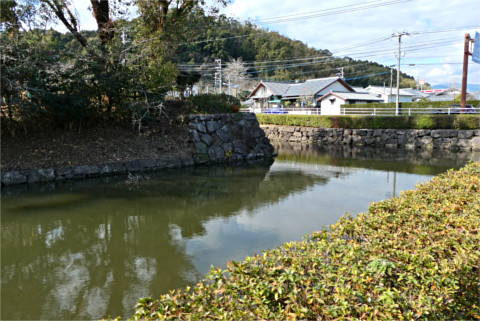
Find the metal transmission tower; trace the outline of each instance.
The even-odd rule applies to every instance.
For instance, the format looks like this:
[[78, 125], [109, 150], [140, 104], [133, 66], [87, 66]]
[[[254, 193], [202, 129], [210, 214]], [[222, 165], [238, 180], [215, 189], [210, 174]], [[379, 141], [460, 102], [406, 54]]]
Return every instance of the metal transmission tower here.
[[222, 93], [222, 72], [221, 59], [215, 59], [216, 67], [216, 71], [214, 75], [215, 77], [215, 82], [214, 86], [215, 88], [218, 87], [219, 89], [219, 93]]
[[340, 67], [342, 68], [337, 68], [339, 71], [339, 73], [335, 74], [341, 78], [344, 78], [344, 67]]
[[392, 37], [397, 37], [399, 45], [398, 46], [398, 58], [397, 77], [397, 88], [396, 105], [395, 114], [398, 115], [399, 115], [399, 93], [400, 75], [400, 71], [401, 51], [401, 37], [407, 35], [409, 35], [409, 33], [405, 32], [397, 32], [392, 35]]

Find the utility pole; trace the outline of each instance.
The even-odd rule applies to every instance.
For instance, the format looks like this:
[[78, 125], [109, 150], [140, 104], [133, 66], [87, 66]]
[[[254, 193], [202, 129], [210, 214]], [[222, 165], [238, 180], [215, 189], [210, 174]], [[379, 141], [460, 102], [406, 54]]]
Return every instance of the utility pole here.
[[214, 88], [218, 86], [219, 90], [219, 93], [222, 93], [222, 72], [221, 59], [215, 59], [216, 67], [216, 71], [214, 75], [215, 77], [215, 81]]
[[465, 113], [466, 103], [467, 82], [468, 66], [469, 56], [473, 54], [470, 50], [470, 43], [474, 43], [474, 39], [470, 39], [470, 34], [465, 34], [464, 50], [463, 71], [462, 85], [461, 92], [461, 113]]
[[398, 32], [394, 34], [391, 36], [399, 38], [398, 39], [398, 57], [397, 76], [397, 89], [396, 106], [396, 110], [395, 114], [398, 115], [399, 115], [399, 93], [400, 75], [400, 71], [401, 51], [401, 40], [402, 36], [409, 35], [409, 33], [405, 32]]
[[228, 76], [228, 95], [231, 95], [231, 84], [230, 73]]
[[392, 90], [393, 74], [393, 69], [395, 66], [396, 65], [391, 65], [390, 68], [390, 91], [388, 104], [389, 103], [393, 102], [392, 101]]

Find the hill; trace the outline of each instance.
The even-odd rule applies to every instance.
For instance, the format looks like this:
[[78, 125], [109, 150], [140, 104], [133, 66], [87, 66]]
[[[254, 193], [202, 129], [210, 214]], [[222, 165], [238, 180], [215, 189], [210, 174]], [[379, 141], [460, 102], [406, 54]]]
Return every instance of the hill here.
[[[328, 49], [315, 49], [299, 41], [288, 38], [277, 33], [262, 29], [248, 22], [242, 23], [234, 19], [223, 16], [213, 19], [200, 15], [196, 16], [192, 15], [188, 21], [189, 31], [186, 37], [187, 41], [178, 47], [179, 63], [183, 64], [184, 69], [190, 66], [192, 70], [202, 71], [213, 79], [215, 59], [221, 59], [223, 64], [228, 62], [232, 59], [242, 59], [248, 69], [247, 72], [251, 79], [262, 80], [292, 81], [334, 76], [340, 73], [342, 67], [344, 77], [350, 85], [365, 87], [369, 85], [389, 85], [391, 76], [390, 68], [376, 63], [364, 60], [355, 60], [349, 57], [335, 57]], [[416, 83], [413, 77], [401, 72], [401, 87], [415, 87]]]

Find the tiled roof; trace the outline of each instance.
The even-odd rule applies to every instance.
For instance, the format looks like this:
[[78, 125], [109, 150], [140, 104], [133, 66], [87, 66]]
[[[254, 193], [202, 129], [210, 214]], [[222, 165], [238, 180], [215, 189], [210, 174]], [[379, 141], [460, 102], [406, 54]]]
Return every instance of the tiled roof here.
[[273, 93], [273, 95], [278, 96], [282, 96], [288, 89], [288, 88], [292, 85], [288, 83], [272, 82], [262, 82], [269, 91]]
[[305, 85], [310, 87], [312, 90], [312, 94], [316, 94], [317, 93], [339, 79], [339, 77], [331, 77], [329, 78], [323, 78], [306, 80]]
[[[365, 88], [370, 92], [384, 93], [385, 95], [389, 95], [390, 93], [390, 87], [372, 86]], [[413, 96], [415, 95], [402, 89], [399, 90], [399, 95], [402, 96]], [[392, 89], [392, 95], [395, 96], [396, 96], [397, 92], [397, 90], [394, 86]]]
[[259, 83], [249, 97], [253, 97], [259, 88], [263, 85], [270, 92], [275, 96], [281, 96], [285, 99], [286, 98], [290, 98], [304, 96], [313, 96], [337, 81], [339, 81], [345, 86], [347, 90], [351, 90], [350, 86], [345, 83], [338, 77], [331, 77], [327, 78], [322, 78], [306, 80], [304, 83], [295, 83], [275, 82], [263, 81]]
[[351, 100], [372, 101], [380, 101], [384, 100], [368, 93], [350, 92], [331, 92], [318, 99], [318, 101], [330, 95], [334, 95], [340, 97], [345, 100]]
[[400, 90], [411, 93], [412, 94], [416, 97], [427, 97], [430, 95], [421, 92], [417, 90], [409, 88], [402, 88], [404, 89], [400, 89]]
[[370, 93], [367, 91], [368, 90], [362, 87], [351, 87], [356, 91], [354, 92], [363, 93]]
[[303, 95], [313, 95], [312, 90], [310, 87], [306, 87], [304, 83], [300, 83], [302, 84], [294, 84], [290, 85], [288, 89], [284, 94], [283, 96], [286, 97], [295, 97]]
[[284, 97], [296, 97], [306, 95], [312, 96], [319, 92], [338, 80], [338, 77], [331, 77], [327, 78], [310, 79], [305, 81], [304, 83], [291, 85], [287, 91], [285, 92]]

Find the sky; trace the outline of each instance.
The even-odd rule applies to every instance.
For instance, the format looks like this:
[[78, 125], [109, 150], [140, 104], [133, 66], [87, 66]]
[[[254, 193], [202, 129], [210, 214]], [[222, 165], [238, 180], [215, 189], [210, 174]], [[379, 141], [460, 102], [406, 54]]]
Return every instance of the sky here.
[[[392, 34], [409, 33], [401, 37], [401, 71], [419, 79], [423, 79], [431, 85], [461, 83], [462, 77], [464, 37], [467, 32], [474, 40], [475, 32], [480, 30], [480, 0], [452, 0], [448, 1], [430, 0], [344, 0], [330, 1], [308, 0], [285, 1], [273, 0], [232, 0], [231, 4], [222, 10], [224, 14], [241, 20], [254, 22], [262, 28], [277, 32], [292, 39], [298, 40], [317, 49], [327, 49], [336, 56], [376, 62], [386, 66], [397, 65], [399, 39]], [[96, 23], [88, 9], [90, 0], [73, 0], [81, 20], [81, 28], [87, 30], [96, 29]], [[480, 84], [480, 65], [473, 62], [469, 56], [468, 77], [468, 84]]]

